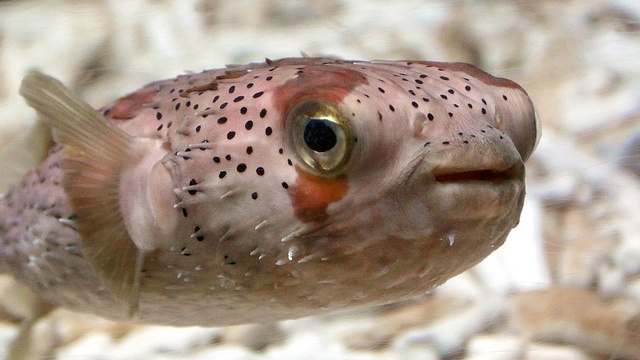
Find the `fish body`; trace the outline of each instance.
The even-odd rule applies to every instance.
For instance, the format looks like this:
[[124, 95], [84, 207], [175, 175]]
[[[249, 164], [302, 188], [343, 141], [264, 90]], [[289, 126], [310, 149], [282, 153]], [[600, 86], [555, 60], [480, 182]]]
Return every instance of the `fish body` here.
[[523, 89], [511, 81], [495, 77], [467, 64], [412, 61], [349, 61], [324, 58], [290, 58], [189, 74], [149, 84], [97, 112], [58, 82], [37, 72], [26, 76], [20, 93], [52, 129], [57, 144], [46, 159], [0, 199], [0, 264], [50, 303], [115, 319], [130, 319], [151, 323], [214, 326], [294, 318], [354, 306], [387, 303], [422, 294], [479, 262], [503, 243], [510, 230], [517, 225], [524, 197], [524, 164], [539, 138], [539, 124], [531, 101]]

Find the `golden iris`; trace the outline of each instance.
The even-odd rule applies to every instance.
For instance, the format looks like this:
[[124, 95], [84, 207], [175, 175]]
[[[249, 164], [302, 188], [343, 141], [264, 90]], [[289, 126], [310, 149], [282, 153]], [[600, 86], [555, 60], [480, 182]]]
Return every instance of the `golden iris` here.
[[319, 100], [305, 100], [294, 107], [288, 115], [287, 125], [292, 147], [297, 153], [303, 162], [313, 171], [321, 175], [330, 176], [340, 175], [349, 158], [354, 140], [351, 134], [351, 128], [347, 118], [333, 104]]

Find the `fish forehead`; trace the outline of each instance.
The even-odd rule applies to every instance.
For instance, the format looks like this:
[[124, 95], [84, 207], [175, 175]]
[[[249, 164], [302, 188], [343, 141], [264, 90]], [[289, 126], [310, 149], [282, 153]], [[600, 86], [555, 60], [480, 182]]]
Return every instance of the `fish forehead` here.
[[[167, 138], [178, 132], [188, 136], [194, 133], [187, 127], [192, 123], [211, 119], [234, 123], [265, 118], [265, 111], [283, 118], [289, 108], [302, 98], [311, 96], [337, 102], [341, 101], [358, 86], [366, 96], [377, 96], [379, 110], [387, 110], [386, 102], [393, 108], [407, 109], [411, 111], [428, 104], [430, 109], [442, 109], [444, 103], [451, 102], [452, 109], [459, 112], [475, 105], [479, 113], [473, 119], [484, 118], [497, 104], [487, 104], [499, 91], [523, 91], [518, 85], [508, 80], [493, 77], [472, 66], [454, 63], [392, 61], [347, 61], [319, 58], [291, 58], [277, 61], [205, 71], [199, 74], [182, 75], [174, 79], [153, 83], [121, 99], [104, 112], [111, 119], [135, 119], [139, 121], [118, 124], [134, 135]], [[459, 120], [453, 126], [463, 126], [463, 121]], [[453, 111], [446, 111], [445, 115], [452, 116]], [[221, 127], [211, 131], [224, 131]], [[145, 111], [147, 116], [138, 116]], [[175, 147], [178, 151], [184, 144]], [[155, 117], [157, 122], [149, 121]], [[197, 133], [203, 130], [201, 125]]]

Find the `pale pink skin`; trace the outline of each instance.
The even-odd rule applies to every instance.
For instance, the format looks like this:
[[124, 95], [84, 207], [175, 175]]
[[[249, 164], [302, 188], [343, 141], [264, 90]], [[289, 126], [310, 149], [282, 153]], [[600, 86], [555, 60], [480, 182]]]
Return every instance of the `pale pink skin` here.
[[[121, 175], [121, 213], [133, 242], [147, 253], [143, 267], [138, 320], [152, 323], [214, 326], [294, 318], [352, 306], [387, 303], [422, 294], [472, 266], [499, 247], [518, 221], [524, 195], [524, 162], [531, 153], [540, 134], [533, 106], [524, 90], [511, 81], [490, 76], [472, 65], [397, 61], [356, 62], [317, 58], [292, 59], [207, 71], [150, 84], [102, 110], [105, 118], [134, 137], [152, 139], [145, 159]], [[81, 239], [75, 228], [74, 211], [61, 184], [65, 175], [58, 165], [65, 156], [64, 146], [57, 146], [43, 163], [7, 194], [0, 205], [1, 261], [13, 275], [51, 303], [116, 319], [127, 319], [127, 307], [113, 296], [83, 257]], [[289, 111], [300, 101], [313, 98], [333, 103], [348, 118], [357, 141], [342, 174], [326, 179], [311, 172], [292, 146], [286, 122]]]

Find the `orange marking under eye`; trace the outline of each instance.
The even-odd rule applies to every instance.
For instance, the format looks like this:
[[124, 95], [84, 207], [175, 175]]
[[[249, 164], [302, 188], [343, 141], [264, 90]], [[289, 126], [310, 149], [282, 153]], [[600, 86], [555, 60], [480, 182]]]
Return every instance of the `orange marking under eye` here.
[[152, 89], [147, 89], [134, 92], [117, 100], [109, 109], [109, 116], [114, 119], [124, 120], [133, 118], [148, 104], [152, 102], [158, 90]]
[[331, 179], [324, 179], [313, 175], [303, 170], [296, 168], [298, 176], [297, 180], [291, 191], [291, 199], [295, 214], [298, 219], [304, 222], [322, 222], [328, 218], [327, 208], [330, 204], [343, 198], [348, 189], [347, 179], [342, 177]]

